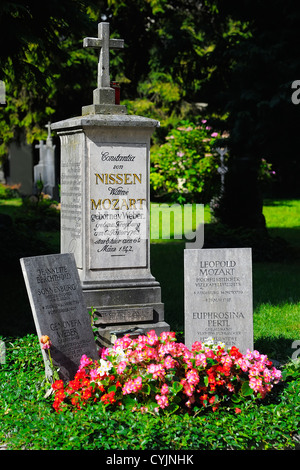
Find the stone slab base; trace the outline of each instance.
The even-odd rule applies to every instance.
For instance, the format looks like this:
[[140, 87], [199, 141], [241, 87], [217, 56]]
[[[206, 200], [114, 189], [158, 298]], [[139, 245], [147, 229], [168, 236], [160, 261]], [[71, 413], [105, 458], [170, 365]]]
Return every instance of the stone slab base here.
[[130, 286], [118, 288], [87, 289], [83, 287], [83, 294], [88, 310], [93, 312], [93, 323], [97, 330], [96, 336], [98, 344], [103, 347], [108, 347], [112, 345], [115, 339], [128, 333], [132, 336], [137, 336], [153, 329], [159, 333], [170, 330], [170, 326], [164, 321], [164, 305], [161, 301], [161, 288], [157, 285], [152, 286], [134, 287]]
[[164, 331], [170, 331], [170, 327], [165, 321], [153, 323], [124, 325], [113, 325], [106, 327], [102, 328], [98, 328], [97, 333], [97, 338], [96, 342], [98, 346], [105, 347], [111, 347], [117, 339], [122, 337], [126, 334], [133, 338], [136, 338], [140, 335], [145, 335], [148, 331], [154, 330], [158, 336]]

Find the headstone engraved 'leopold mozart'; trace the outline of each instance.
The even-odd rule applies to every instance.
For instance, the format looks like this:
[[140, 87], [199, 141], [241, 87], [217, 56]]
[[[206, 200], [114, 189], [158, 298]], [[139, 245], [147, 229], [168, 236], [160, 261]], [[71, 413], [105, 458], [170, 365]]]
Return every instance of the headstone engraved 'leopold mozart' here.
[[169, 330], [169, 326], [164, 320], [164, 306], [161, 300], [161, 290], [159, 282], [151, 275], [150, 260], [150, 139], [159, 122], [145, 117], [127, 114], [127, 107], [116, 103], [115, 90], [110, 87], [109, 62], [109, 52], [111, 48], [120, 49], [125, 45], [123, 40], [110, 38], [109, 23], [98, 24], [98, 38], [84, 38], [83, 47], [99, 50], [98, 77], [97, 87], [93, 92], [93, 103], [82, 107], [82, 115], [52, 124], [51, 128], [59, 134], [61, 145], [61, 253], [74, 253], [75, 260], [87, 306], [94, 309], [95, 324], [98, 328], [98, 342], [104, 346], [111, 344], [113, 338], [133, 331], [146, 332], [153, 328], [158, 332]]
[[[37, 332], [39, 338], [45, 335], [49, 336], [52, 345], [50, 351], [54, 368], [59, 370], [59, 377], [65, 381], [72, 380], [79, 367], [81, 357], [85, 354], [94, 359], [98, 358], [97, 349], [91, 325], [91, 319], [84, 301], [78, 274], [73, 254], [56, 254], [51, 255], [23, 258], [20, 261]], [[50, 367], [48, 353], [42, 349], [47, 377], [51, 377], [52, 373]]]
[[243, 354], [248, 349], [253, 350], [253, 317], [252, 284], [252, 259], [251, 248], [226, 248], [224, 249], [193, 249], [185, 250], [184, 257], [185, 287], [185, 343], [189, 348], [196, 341], [202, 342], [209, 337], [213, 337], [215, 341], [225, 342], [226, 347], [237, 346]]

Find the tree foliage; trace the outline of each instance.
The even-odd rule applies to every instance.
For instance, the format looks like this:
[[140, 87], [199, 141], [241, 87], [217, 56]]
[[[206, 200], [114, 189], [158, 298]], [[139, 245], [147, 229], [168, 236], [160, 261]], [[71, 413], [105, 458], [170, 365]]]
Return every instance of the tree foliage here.
[[198, 103], [209, 103], [204, 115], [210, 115], [210, 124], [216, 129], [230, 131], [230, 158], [224, 197], [220, 204], [220, 217], [229, 223], [263, 225], [261, 214], [261, 200], [257, 183], [262, 157], [271, 162], [277, 174], [277, 181], [284, 192], [291, 188], [293, 196], [299, 194], [297, 175], [300, 170], [297, 139], [300, 108], [291, 103], [291, 83], [299, 78], [300, 59], [298, 54], [300, 5], [291, 0], [215, 0], [211, 1], [181, 0], [54, 0], [42, 6], [37, 0], [17, 1], [2, 0], [0, 11], [0, 78], [7, 84], [7, 107], [0, 111], [2, 155], [7, 143], [25, 128], [28, 142], [45, 136], [43, 127], [50, 117], [55, 121], [80, 113], [81, 106], [91, 103], [93, 89], [96, 85], [97, 53], [82, 48], [82, 37], [96, 35], [98, 21], [110, 21], [111, 35], [124, 38], [125, 50], [111, 53], [111, 78], [121, 83], [121, 97], [130, 112], [156, 118], [162, 123], [156, 137], [158, 143], [162, 143], [170, 130], [177, 127], [179, 122], [201, 117], [202, 107]]
[[87, 2], [76, 0], [53, 1], [41, 6], [40, 2], [33, 0], [22, 2], [5, 0], [1, 3], [0, 14], [0, 78], [6, 83], [6, 94], [7, 106], [0, 111], [1, 131], [0, 154], [5, 154], [6, 146], [12, 139], [25, 138], [29, 142], [46, 136], [44, 125], [53, 114], [58, 118], [65, 117], [63, 112], [69, 112], [80, 106], [77, 102], [78, 95], [84, 95], [85, 80], [91, 79], [87, 72], [86, 64], [92, 60], [91, 55], [82, 49], [82, 37], [93, 24], [87, 10]]

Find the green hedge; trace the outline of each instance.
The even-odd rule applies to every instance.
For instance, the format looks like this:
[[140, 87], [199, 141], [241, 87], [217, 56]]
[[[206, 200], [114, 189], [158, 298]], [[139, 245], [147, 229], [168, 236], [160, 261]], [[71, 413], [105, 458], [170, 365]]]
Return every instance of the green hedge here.
[[0, 367], [0, 446], [6, 444], [6, 449], [19, 450], [150, 450], [199, 450], [294, 449], [297, 444], [297, 434], [300, 422], [300, 375], [299, 360], [292, 362], [285, 366], [285, 382], [275, 387], [268, 400], [256, 405], [251, 401], [238, 404], [241, 412], [236, 414], [223, 408], [215, 412], [203, 412], [195, 416], [170, 414], [166, 413], [160, 416], [122, 411], [111, 412], [105, 411], [101, 404], [91, 405], [74, 413], [69, 411], [59, 414], [55, 413], [52, 407], [53, 397], [45, 398], [44, 372], [37, 337], [33, 335], [28, 335], [22, 338], [2, 338], [6, 347], [6, 360]]

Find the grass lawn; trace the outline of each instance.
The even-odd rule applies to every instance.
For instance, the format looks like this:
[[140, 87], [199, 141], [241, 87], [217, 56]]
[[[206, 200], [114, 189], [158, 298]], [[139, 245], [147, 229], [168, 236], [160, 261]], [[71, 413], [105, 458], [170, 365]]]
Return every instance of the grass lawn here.
[[[300, 339], [300, 200], [266, 200], [264, 206], [264, 213], [270, 234], [275, 237], [281, 237], [288, 241], [295, 251], [295, 256], [286, 260], [262, 262], [253, 262], [254, 335], [255, 346], [266, 349], [266, 353], [286, 358], [293, 354], [292, 341]], [[40, 227], [29, 219], [24, 221], [24, 211], [21, 199], [14, 199], [0, 199], [0, 213], [10, 215], [16, 223], [2, 240], [2, 258], [5, 262], [5, 269], [1, 270], [0, 275], [2, 302], [2, 313], [0, 319], [0, 335], [19, 335], [36, 332], [35, 330], [19, 263], [20, 257], [59, 252], [59, 231], [51, 228]], [[173, 330], [183, 331], [184, 320], [183, 315], [183, 257], [185, 241], [178, 239], [151, 241], [151, 269], [153, 274], [161, 284], [162, 292], [162, 300], [165, 304], [165, 317]], [[181, 235], [182, 207], [174, 204], [174, 231]], [[204, 213], [205, 225], [210, 223], [209, 208], [205, 206]], [[152, 231], [157, 229], [157, 216], [151, 225]]]
[[[299, 369], [292, 364], [287, 365], [287, 379], [266, 402], [256, 404], [247, 400], [238, 404], [239, 414], [224, 408], [210, 413], [201, 412], [197, 416], [166, 414], [160, 417], [123, 411], [112, 412], [104, 411], [100, 404], [79, 411], [75, 414], [68, 412], [57, 414], [52, 411], [52, 400], [44, 398], [45, 390], [42, 383], [44, 376], [43, 367], [37, 339], [19, 262], [20, 257], [59, 252], [59, 233], [52, 221], [49, 227], [41, 226], [36, 218], [25, 219], [20, 199], [0, 200], [0, 213], [10, 215], [15, 222], [7, 231], [2, 229], [1, 258], [3, 263], [0, 276], [2, 306], [0, 320], [0, 337], [7, 346], [7, 362], [0, 366], [0, 450], [3, 443], [8, 449], [75, 450], [118, 449], [141, 450], [149, 449], [152, 453], [159, 449], [173, 450], [266, 449], [279, 449], [294, 448], [295, 438], [299, 433], [300, 416]], [[294, 248], [294, 258], [253, 263], [254, 332], [255, 346], [258, 350], [273, 359], [288, 362], [293, 352], [292, 342], [300, 339], [300, 300], [299, 290], [300, 278], [299, 201], [266, 201], [264, 212], [271, 235], [284, 237]], [[153, 274], [161, 284], [166, 319], [172, 330], [183, 331], [183, 255], [185, 244], [184, 240], [162, 240], [151, 243], [151, 266]], [[209, 224], [209, 211], [205, 207], [205, 221]], [[100, 460], [104, 454], [98, 453]]]
[[[264, 212], [267, 226], [272, 237], [282, 237], [293, 247], [295, 255], [292, 259], [253, 263], [253, 291], [254, 313], [254, 338], [256, 347], [275, 358], [285, 359], [293, 354], [292, 344], [294, 340], [300, 340], [300, 201], [296, 200], [273, 201], [267, 200], [264, 205]], [[151, 262], [152, 272], [161, 284], [163, 301], [165, 302], [166, 320], [176, 329], [182, 330], [184, 322], [183, 315], [184, 290], [183, 283], [183, 253], [185, 244], [182, 240], [155, 240], [151, 246]], [[180, 209], [175, 206], [174, 227], [179, 227], [181, 218]], [[204, 212], [205, 223], [210, 223], [210, 215], [207, 206]]]

